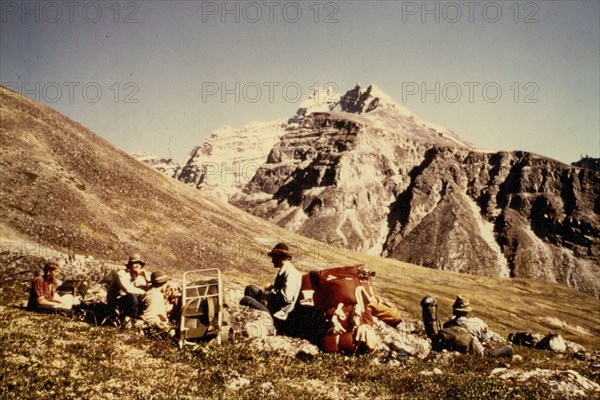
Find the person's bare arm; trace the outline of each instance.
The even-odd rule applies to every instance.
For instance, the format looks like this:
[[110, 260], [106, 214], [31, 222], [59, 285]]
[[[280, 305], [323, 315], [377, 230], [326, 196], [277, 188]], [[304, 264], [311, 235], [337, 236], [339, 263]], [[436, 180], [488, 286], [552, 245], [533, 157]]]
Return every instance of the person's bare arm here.
[[62, 302], [54, 300], [47, 300], [47, 299], [43, 297], [39, 297], [38, 300], [38, 305], [43, 306], [54, 306], [61, 305], [62, 303]]

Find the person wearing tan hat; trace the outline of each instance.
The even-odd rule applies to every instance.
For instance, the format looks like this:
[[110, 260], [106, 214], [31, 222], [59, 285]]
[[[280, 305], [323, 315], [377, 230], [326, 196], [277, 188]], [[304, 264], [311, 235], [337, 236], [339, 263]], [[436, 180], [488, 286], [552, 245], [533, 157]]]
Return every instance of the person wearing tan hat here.
[[165, 299], [166, 285], [170, 278], [168, 275], [161, 271], [151, 273], [151, 288], [143, 295], [142, 300], [144, 307], [143, 313], [141, 318], [148, 323], [157, 325], [164, 328], [169, 328], [167, 312], [167, 307]]
[[108, 288], [107, 295], [107, 301], [109, 309], [113, 310], [118, 314], [123, 313], [125, 317], [137, 318], [141, 313], [140, 297], [146, 293], [146, 290], [149, 286], [150, 277], [148, 272], [144, 268], [145, 264], [140, 255], [136, 253], [130, 256], [124, 270], [119, 270], [115, 275]]
[[278, 329], [282, 329], [289, 314], [293, 310], [300, 293], [302, 279], [302, 275], [291, 263], [292, 255], [287, 244], [283, 243], [277, 243], [267, 255], [271, 260], [273, 266], [279, 270], [275, 278], [274, 284], [269, 286], [264, 291], [253, 285], [246, 286], [245, 295], [240, 302], [240, 304], [263, 310], [269, 312], [272, 316]]
[[71, 310], [71, 305], [67, 301], [63, 301], [57, 293], [58, 281], [58, 275], [64, 263], [63, 259], [56, 258], [46, 262], [43, 271], [43, 275], [38, 273], [34, 278], [30, 291], [27, 307], [30, 310], [34, 310], [44, 312], [54, 312], [58, 310]]
[[494, 349], [491, 344], [488, 334], [488, 325], [482, 320], [475, 317], [469, 317], [469, 313], [473, 310], [468, 299], [464, 296], [459, 294], [456, 299], [453, 305], [453, 315], [450, 320], [444, 323], [443, 327], [446, 328], [453, 326], [460, 326], [468, 331], [472, 335], [475, 350], [480, 356], [503, 357], [512, 358], [513, 350], [511, 346], [504, 346]]

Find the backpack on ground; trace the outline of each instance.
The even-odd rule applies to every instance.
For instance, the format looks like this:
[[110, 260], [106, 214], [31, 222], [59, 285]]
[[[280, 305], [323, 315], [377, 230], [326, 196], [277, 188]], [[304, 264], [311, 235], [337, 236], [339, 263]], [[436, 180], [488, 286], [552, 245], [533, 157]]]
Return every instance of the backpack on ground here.
[[431, 340], [433, 350], [438, 351], [445, 349], [451, 351], [457, 351], [466, 354], [470, 354], [474, 353], [474, 343], [472, 335], [464, 328], [458, 325], [442, 327], [437, 312], [437, 304], [434, 297], [428, 295], [421, 300], [422, 316], [425, 329], [427, 335]]
[[[312, 271], [309, 275], [310, 288], [314, 291], [312, 296], [315, 309], [325, 314], [327, 321], [327, 330], [321, 340], [321, 347], [324, 352], [343, 352], [356, 353], [373, 351], [377, 347], [379, 340], [373, 328], [373, 320], [370, 308], [366, 306], [372, 301], [373, 293], [369, 280], [372, 274], [362, 265], [331, 268], [318, 271]], [[307, 279], [302, 279], [305, 284], [302, 291], [307, 291]]]
[[70, 279], [72, 280], [67, 280], [57, 287], [57, 292], [61, 295], [70, 294], [77, 298], [77, 296], [84, 297], [89, 289], [89, 285], [86, 280], [78, 279]]
[[438, 340], [442, 348], [452, 351], [457, 351], [464, 354], [474, 354], [474, 349], [473, 336], [464, 328], [458, 325], [453, 325], [453, 326], [442, 328], [438, 334]]

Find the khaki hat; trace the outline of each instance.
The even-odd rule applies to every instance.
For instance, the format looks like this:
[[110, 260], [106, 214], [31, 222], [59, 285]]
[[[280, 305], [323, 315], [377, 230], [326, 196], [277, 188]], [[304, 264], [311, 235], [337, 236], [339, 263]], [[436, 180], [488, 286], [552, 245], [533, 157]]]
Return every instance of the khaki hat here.
[[469, 300], [465, 297], [459, 294], [456, 299], [453, 305], [453, 310], [456, 311], [468, 312], [472, 311]]
[[267, 253], [267, 256], [272, 257], [292, 258], [292, 255], [287, 244], [283, 243], [277, 243], [269, 253]]
[[127, 264], [125, 265], [127, 266], [131, 266], [129, 265], [136, 263], [140, 263], [143, 267], [145, 264], [145, 263], [142, 259], [140, 255], [141, 254], [135, 253], [130, 256]]
[[170, 276], [169, 278], [164, 272], [160, 271], [156, 271], [151, 274], [151, 283], [154, 284], [163, 284], [170, 280]]

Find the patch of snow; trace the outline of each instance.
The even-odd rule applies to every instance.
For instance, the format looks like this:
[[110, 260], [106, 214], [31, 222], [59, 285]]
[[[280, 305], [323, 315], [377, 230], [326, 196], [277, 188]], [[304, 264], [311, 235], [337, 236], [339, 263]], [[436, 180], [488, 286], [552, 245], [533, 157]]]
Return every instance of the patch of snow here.
[[500, 267], [499, 278], [510, 278], [510, 269], [508, 265], [508, 261], [498, 245], [493, 230], [494, 228], [492, 223], [488, 221], [481, 215], [479, 207], [471, 197], [463, 193], [463, 197], [472, 210], [472, 214], [479, 228], [480, 234], [492, 251], [496, 252], [498, 264]]
[[345, 217], [344, 219], [343, 217], [339, 219], [339, 224], [335, 227], [335, 231], [337, 235], [342, 241], [342, 247], [348, 247], [348, 239], [345, 235], [341, 229], [345, 221]]
[[363, 230], [363, 225], [358, 219], [355, 209], [347, 209], [344, 213], [342, 220], [342, 224], [348, 221], [351, 225], [354, 231], [360, 238], [363, 243], [367, 242], [367, 238], [365, 238]]
[[[552, 260], [553, 256], [550, 250], [547, 246], [533, 231], [528, 225], [523, 225], [521, 229], [531, 240], [531, 244], [525, 243], [521, 244], [528, 249], [526, 254], [531, 255], [532, 259], [525, 260], [526, 263], [531, 264], [537, 264], [542, 263], [542, 265]], [[544, 272], [547, 274], [534, 274], [528, 278], [541, 279], [552, 282], [557, 282], [556, 276], [552, 268], [547, 268], [543, 269], [539, 268], [530, 268], [530, 272]], [[534, 254], [536, 258], [532, 258]]]
[[386, 218], [383, 218], [380, 223], [379, 234], [376, 240], [370, 248], [366, 250], [366, 255], [382, 256], [383, 251], [383, 247], [387, 239], [388, 233], [388, 222]]
[[324, 88], [320, 87], [316, 88], [310, 96], [300, 104], [298, 111], [298, 115], [305, 116], [315, 112], [330, 112], [339, 102], [340, 98], [339, 93], [336, 93], [334, 86]]

